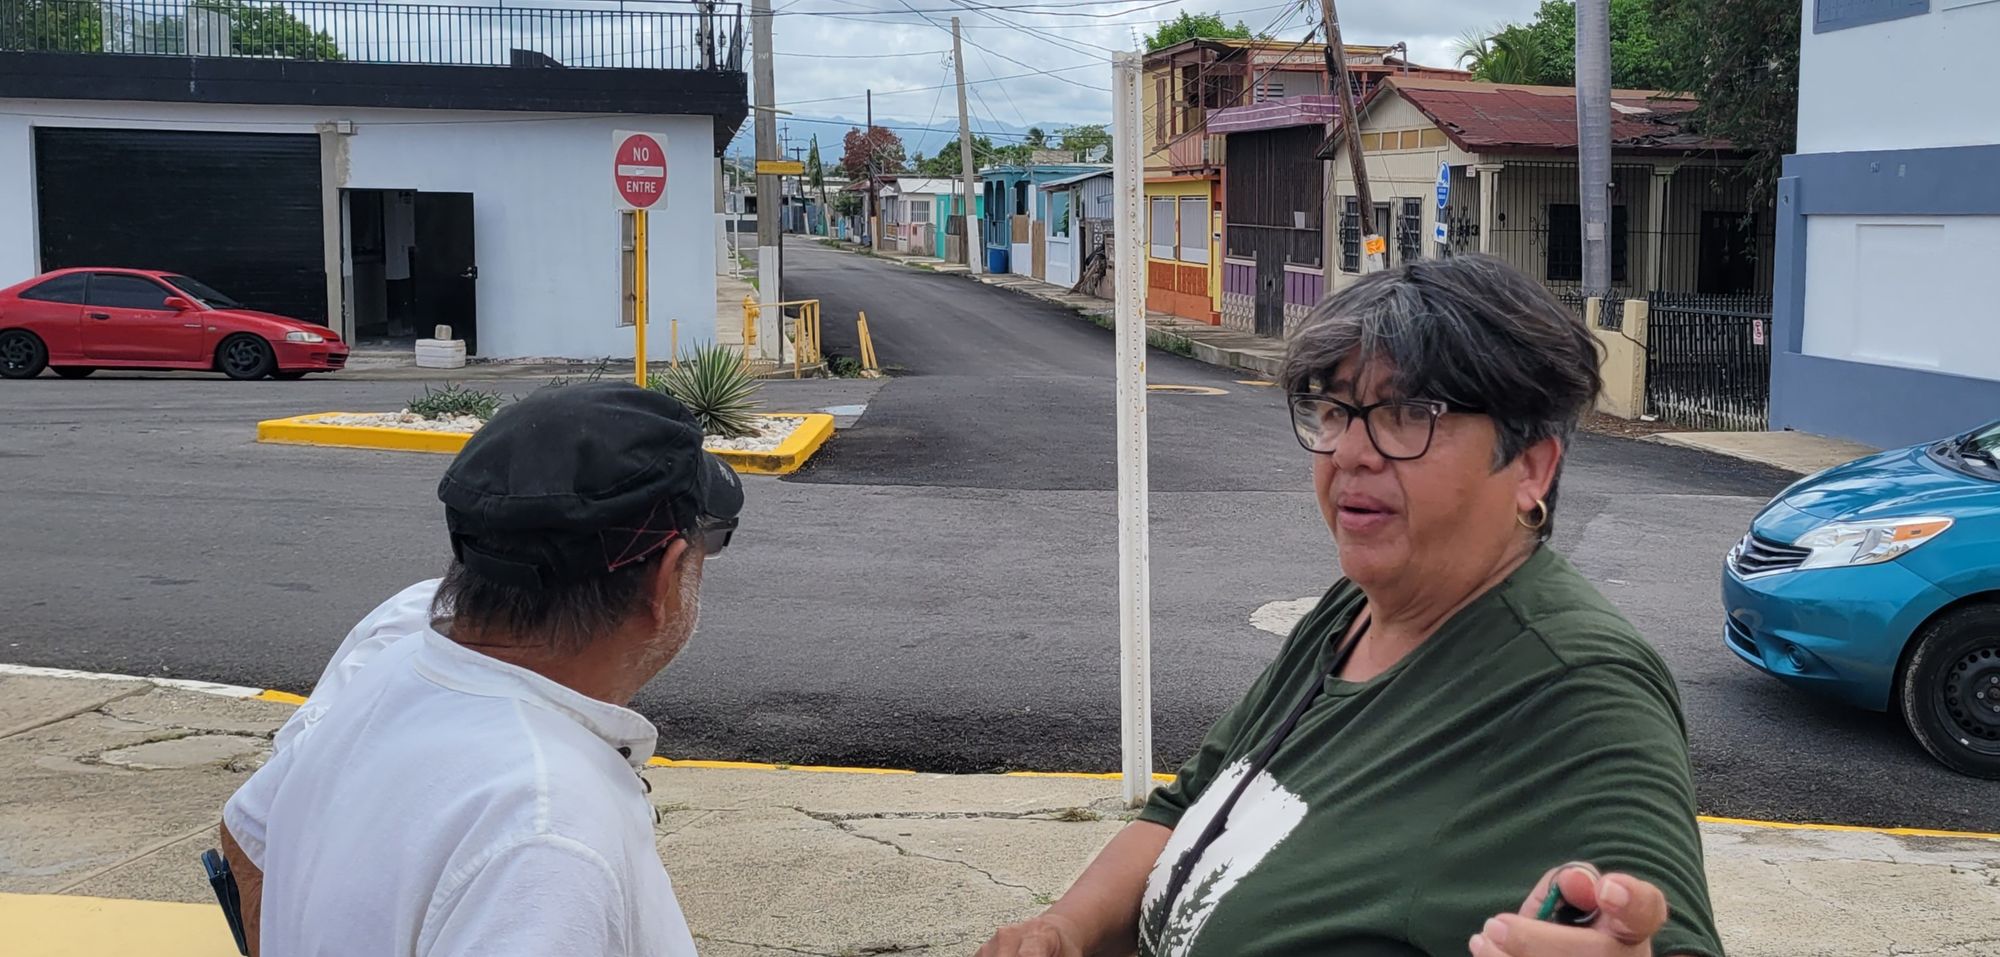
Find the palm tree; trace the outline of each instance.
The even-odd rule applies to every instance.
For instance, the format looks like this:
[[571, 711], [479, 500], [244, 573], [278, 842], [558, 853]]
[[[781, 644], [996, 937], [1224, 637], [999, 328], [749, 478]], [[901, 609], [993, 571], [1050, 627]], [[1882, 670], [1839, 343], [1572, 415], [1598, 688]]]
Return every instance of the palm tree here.
[[1458, 62], [1472, 73], [1475, 80], [1496, 83], [1534, 84], [1541, 81], [1542, 57], [1534, 37], [1525, 26], [1511, 25], [1485, 35], [1474, 31], [1460, 36]]

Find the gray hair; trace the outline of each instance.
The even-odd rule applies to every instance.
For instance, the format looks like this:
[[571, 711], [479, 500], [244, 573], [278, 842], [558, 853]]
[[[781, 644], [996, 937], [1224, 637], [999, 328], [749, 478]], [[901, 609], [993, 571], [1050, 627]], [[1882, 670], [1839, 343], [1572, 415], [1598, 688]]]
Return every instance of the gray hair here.
[[[659, 570], [663, 550], [624, 567], [601, 574], [537, 588], [494, 581], [453, 560], [432, 600], [432, 618], [451, 618], [455, 624], [510, 635], [529, 645], [561, 655], [578, 655], [599, 639], [610, 635], [633, 616], [642, 612], [651, 598], [651, 579]], [[688, 576], [696, 548], [683, 552], [679, 574]], [[492, 535], [484, 539], [504, 543], [508, 535]], [[532, 538], [532, 533], [514, 533], [522, 538]]]
[[[1511, 463], [1533, 444], [1553, 436], [1566, 446], [1579, 420], [1601, 391], [1600, 344], [1578, 316], [1536, 282], [1496, 257], [1462, 254], [1444, 259], [1418, 261], [1359, 279], [1315, 305], [1290, 341], [1281, 378], [1290, 394], [1328, 390], [1337, 364], [1354, 355], [1362, 367], [1383, 362], [1394, 371], [1390, 386], [1400, 395], [1440, 400], [1490, 415], [1499, 431], [1495, 469]], [[1554, 479], [1545, 500], [1551, 519], [1539, 532], [1545, 541], [1551, 532], [1557, 492]]]

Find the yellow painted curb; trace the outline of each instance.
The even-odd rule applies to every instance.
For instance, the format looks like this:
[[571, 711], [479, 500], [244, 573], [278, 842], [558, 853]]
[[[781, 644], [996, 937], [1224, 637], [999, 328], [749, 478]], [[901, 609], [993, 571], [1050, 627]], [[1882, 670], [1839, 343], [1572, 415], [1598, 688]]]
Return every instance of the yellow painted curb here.
[[0, 934], [7, 957], [104, 957], [108, 955], [142, 954], [151, 957], [224, 957], [238, 953], [221, 910], [214, 903], [198, 904], [109, 899], [61, 895], [0, 894]]
[[[338, 425], [315, 421], [326, 416], [363, 413], [324, 412], [258, 422], [258, 442], [381, 450], [457, 454], [471, 437], [471, 433], [432, 431], [379, 426]], [[712, 451], [742, 474], [783, 475], [797, 471], [835, 433], [833, 416], [822, 413], [787, 413], [778, 415], [803, 417], [804, 422], [772, 452], [717, 450]]]
[[1705, 816], [1699, 816], [1698, 821], [1709, 824], [1741, 826], [1773, 829], [1876, 834], [1896, 836], [1980, 840], [2000, 840], [2000, 833], [1975, 832], [1903, 827], [1880, 827], [1819, 823], [1797, 823]]
[[272, 689], [265, 689], [253, 697], [258, 700], [287, 704], [296, 706], [306, 704], [307, 698], [293, 693]]

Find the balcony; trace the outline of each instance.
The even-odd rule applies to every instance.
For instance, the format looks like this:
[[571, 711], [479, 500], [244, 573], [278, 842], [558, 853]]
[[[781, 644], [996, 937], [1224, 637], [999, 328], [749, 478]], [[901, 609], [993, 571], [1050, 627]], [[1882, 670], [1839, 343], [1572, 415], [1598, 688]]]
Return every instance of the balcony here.
[[1204, 133], [1190, 133], [1181, 135], [1169, 142], [1165, 149], [1168, 164], [1176, 174], [1193, 174], [1219, 170], [1223, 164], [1225, 141], [1223, 137]]
[[312, 0], [272, 3], [244, 0], [0, 0], [0, 51], [327, 61], [374, 64], [722, 71], [740, 71], [744, 41], [739, 4], [700, 2], [589, 2], [563, 9], [463, 5]]
[[719, 150], [747, 114], [743, 21], [738, 3], [581, 0], [576, 7], [549, 8], [340, 0], [0, 0], [0, 97], [404, 109], [714, 116]]

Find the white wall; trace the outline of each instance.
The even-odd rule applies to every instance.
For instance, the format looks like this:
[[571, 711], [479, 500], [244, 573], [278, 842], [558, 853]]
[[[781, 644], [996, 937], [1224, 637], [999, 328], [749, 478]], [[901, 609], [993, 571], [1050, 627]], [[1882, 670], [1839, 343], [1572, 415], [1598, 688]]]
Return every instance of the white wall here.
[[1807, 217], [1807, 285], [1802, 350], [1810, 355], [1938, 371], [2000, 381], [2000, 336], [1992, 333], [1992, 304], [2000, 299], [2000, 280], [1992, 266], [2000, 251], [2000, 216], [1818, 216]]
[[483, 356], [631, 357], [632, 330], [619, 327], [619, 233], [610, 166], [614, 128], [661, 133], [668, 156], [668, 193], [650, 217], [651, 352], [660, 353], [669, 319], [678, 319], [682, 346], [715, 339], [712, 120], [706, 116], [618, 117], [444, 111], [7, 100], [0, 115], [0, 286], [36, 273], [38, 248], [33, 197], [32, 128], [37, 125], [313, 133], [317, 122], [351, 119], [356, 129], [347, 141], [346, 188], [474, 193], [479, 350]]
[[1797, 153], [1809, 153], [1958, 146], [2000, 143], [2000, 111], [1993, 104], [1992, 64], [1994, 39], [2000, 36], [2000, 0], [1932, 0], [1930, 13], [1817, 34], [1813, 33], [1814, 0], [1803, 0]]

